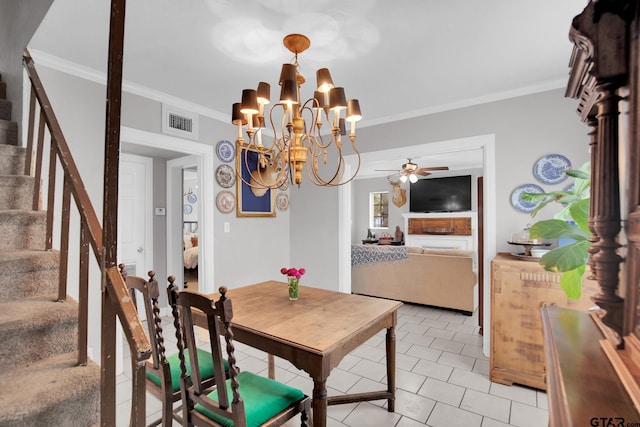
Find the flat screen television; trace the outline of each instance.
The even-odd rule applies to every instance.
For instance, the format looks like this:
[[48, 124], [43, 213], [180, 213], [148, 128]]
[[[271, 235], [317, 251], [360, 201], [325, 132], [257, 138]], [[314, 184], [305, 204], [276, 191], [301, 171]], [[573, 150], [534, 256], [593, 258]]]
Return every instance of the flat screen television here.
[[416, 182], [410, 184], [410, 212], [448, 212], [471, 211], [471, 175], [456, 176], [437, 178], [430, 178], [420, 179]]

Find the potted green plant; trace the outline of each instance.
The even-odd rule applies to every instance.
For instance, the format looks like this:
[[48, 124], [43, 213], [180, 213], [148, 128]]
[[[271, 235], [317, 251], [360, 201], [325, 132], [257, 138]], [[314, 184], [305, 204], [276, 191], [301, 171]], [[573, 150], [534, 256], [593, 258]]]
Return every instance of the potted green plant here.
[[547, 193], [522, 193], [521, 198], [527, 202], [540, 203], [531, 214], [533, 218], [542, 209], [552, 203], [558, 203], [563, 206], [562, 210], [554, 215], [554, 219], [538, 221], [529, 228], [531, 239], [572, 239], [571, 243], [552, 249], [541, 257], [540, 264], [547, 271], [562, 273], [560, 284], [567, 296], [572, 299], [578, 299], [581, 294], [581, 285], [588, 258], [588, 248], [593, 244], [589, 239], [593, 236], [588, 227], [590, 199], [590, 163], [588, 162], [578, 169], [565, 170], [566, 174], [574, 179], [573, 186], [566, 191], [555, 191]]

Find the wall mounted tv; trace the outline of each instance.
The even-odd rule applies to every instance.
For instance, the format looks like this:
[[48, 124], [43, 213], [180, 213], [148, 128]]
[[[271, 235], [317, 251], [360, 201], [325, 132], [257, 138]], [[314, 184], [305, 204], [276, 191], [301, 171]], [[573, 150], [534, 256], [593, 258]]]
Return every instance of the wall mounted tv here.
[[416, 182], [410, 184], [410, 212], [448, 212], [471, 211], [471, 175], [464, 176], [453, 176], [449, 177], [420, 179]]

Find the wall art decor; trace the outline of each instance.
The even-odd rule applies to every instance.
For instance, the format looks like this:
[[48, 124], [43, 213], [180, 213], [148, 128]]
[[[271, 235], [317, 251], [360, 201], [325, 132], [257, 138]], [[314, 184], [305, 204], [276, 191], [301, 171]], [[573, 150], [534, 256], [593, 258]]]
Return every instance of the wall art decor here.
[[[268, 179], [273, 169], [278, 167], [272, 164], [271, 160], [275, 160], [273, 157], [273, 152], [263, 152], [238, 145], [236, 152], [236, 168], [238, 175], [238, 179], [236, 179], [237, 207], [236, 213], [238, 217], [276, 217], [275, 204], [275, 189], [260, 187], [259, 182]], [[265, 162], [264, 167], [258, 168], [260, 155], [263, 155]]]

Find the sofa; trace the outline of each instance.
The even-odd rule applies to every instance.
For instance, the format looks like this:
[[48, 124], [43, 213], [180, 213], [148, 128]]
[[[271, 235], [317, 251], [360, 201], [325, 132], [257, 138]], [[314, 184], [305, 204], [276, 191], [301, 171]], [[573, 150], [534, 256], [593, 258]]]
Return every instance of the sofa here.
[[457, 310], [471, 314], [477, 306], [476, 293], [477, 275], [475, 265], [475, 252], [455, 249], [435, 249], [416, 247], [385, 247], [366, 245], [352, 245], [351, 291], [354, 293]]

